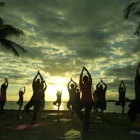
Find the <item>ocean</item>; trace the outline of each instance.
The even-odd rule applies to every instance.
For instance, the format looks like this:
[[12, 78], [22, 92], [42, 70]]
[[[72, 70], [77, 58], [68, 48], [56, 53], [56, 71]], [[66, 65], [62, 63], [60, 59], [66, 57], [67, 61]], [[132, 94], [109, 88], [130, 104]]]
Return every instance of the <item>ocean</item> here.
[[[108, 112], [112, 113], [116, 112], [114, 113], [121, 113], [121, 108], [122, 110], [121, 106], [117, 106], [116, 107], [115, 102], [107, 102], [107, 107], [105, 111], [103, 112]], [[17, 110], [19, 109], [19, 105], [16, 104], [17, 101], [6, 101], [4, 108], [4, 109], [9, 110]], [[53, 101], [47, 101], [45, 102], [45, 106], [44, 110], [57, 110], [57, 106], [53, 105]], [[60, 110], [68, 110], [67, 106], [67, 102], [63, 102], [65, 101], [61, 102]], [[125, 111], [125, 113], [127, 113], [129, 108], [128, 106], [130, 103], [131, 102], [126, 102]], [[25, 106], [27, 102], [25, 100], [21, 109], [22, 110], [24, 110], [24, 106]], [[33, 109], [32, 107], [31, 109]]]

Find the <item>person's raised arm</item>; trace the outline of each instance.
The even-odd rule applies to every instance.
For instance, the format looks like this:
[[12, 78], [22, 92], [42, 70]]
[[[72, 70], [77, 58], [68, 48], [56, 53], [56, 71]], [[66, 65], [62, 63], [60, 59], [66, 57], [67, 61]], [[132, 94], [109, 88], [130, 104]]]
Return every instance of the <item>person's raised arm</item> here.
[[139, 62], [136, 72], [136, 76], [139, 76], [139, 74], [140, 62]]
[[22, 87], [19, 89], [19, 93], [21, 91]]
[[5, 83], [4, 83], [8, 88], [8, 80], [9, 79], [5, 78]]
[[105, 87], [104, 90], [107, 90], [107, 85], [102, 79], [102, 83], [103, 83]]
[[126, 87], [123, 81], [122, 81], [124, 92], [126, 92]]
[[93, 83], [92, 82], [92, 78], [91, 75], [85, 66], [84, 69], [87, 73], [89, 78], [89, 82]]
[[75, 86], [76, 89], [77, 87], [77, 83], [72, 79], [71, 79]]
[[101, 82], [102, 82], [102, 78], [101, 80], [96, 86], [96, 91], [98, 89]]
[[82, 75], [83, 77], [84, 66], [83, 66], [80, 76], [79, 82], [80, 86], [82, 83]]
[[70, 80], [67, 85], [68, 92], [70, 89], [70, 84], [72, 80], [70, 78]]
[[32, 88], [34, 88], [35, 82], [37, 77], [39, 73], [39, 70], [37, 74], [34, 78], [32, 84]]
[[43, 86], [43, 81], [44, 81], [42, 76], [38, 70], [39, 77], [40, 75], [41, 83]]
[[26, 90], [25, 85], [24, 88], [23, 94], [24, 94]]
[[22, 86], [19, 90], [18, 94], [20, 95], [20, 93], [22, 88]]
[[119, 85], [118, 92], [120, 92], [121, 84], [122, 86], [122, 80]]
[[47, 85], [45, 79], [44, 81], [45, 85], [44, 90], [48, 89], [47, 88]]

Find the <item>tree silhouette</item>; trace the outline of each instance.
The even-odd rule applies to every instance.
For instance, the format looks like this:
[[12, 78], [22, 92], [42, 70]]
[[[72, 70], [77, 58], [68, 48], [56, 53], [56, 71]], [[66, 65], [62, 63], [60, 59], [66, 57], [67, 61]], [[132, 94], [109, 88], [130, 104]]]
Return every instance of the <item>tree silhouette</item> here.
[[[9, 37], [14, 36], [19, 37], [20, 35], [24, 35], [24, 32], [21, 30], [16, 28], [11, 25], [4, 24], [3, 20], [0, 16], [0, 45], [1, 47], [5, 47], [7, 50], [11, 50], [16, 56], [19, 56], [19, 54], [17, 50], [17, 48], [21, 50], [25, 53], [26, 53], [26, 50], [22, 47], [14, 42], [7, 39]], [[6, 5], [5, 4], [4, 2], [0, 2], [0, 5], [1, 7]]]
[[[140, 16], [140, 10], [138, 6], [139, 6], [140, 2], [132, 2], [134, 3], [130, 3], [124, 10], [124, 19], [128, 19], [130, 14], [132, 14], [136, 16]], [[139, 21], [138, 26], [135, 31], [134, 34], [135, 35], [139, 35], [140, 33], [140, 23]]]

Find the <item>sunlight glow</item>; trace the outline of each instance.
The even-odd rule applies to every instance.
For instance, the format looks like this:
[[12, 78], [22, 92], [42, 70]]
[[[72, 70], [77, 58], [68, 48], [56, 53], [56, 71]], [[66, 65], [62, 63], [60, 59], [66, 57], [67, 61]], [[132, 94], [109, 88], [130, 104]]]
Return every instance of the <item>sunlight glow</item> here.
[[47, 88], [46, 93], [45, 99], [48, 100], [55, 101], [56, 99], [56, 93], [58, 90], [62, 90], [62, 101], [64, 101], [68, 100], [69, 96], [68, 95], [67, 86], [68, 80], [64, 78], [56, 76], [57, 77], [51, 77], [50, 82], [51, 80], [51, 84], [46, 86], [49, 88]]

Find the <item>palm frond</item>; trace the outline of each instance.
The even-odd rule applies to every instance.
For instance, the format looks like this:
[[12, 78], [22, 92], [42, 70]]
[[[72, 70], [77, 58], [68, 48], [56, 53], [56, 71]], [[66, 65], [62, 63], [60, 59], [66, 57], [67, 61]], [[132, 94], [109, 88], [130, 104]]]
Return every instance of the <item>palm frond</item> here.
[[17, 37], [21, 36], [19, 35], [24, 35], [24, 32], [22, 30], [15, 28], [11, 25], [3, 25], [1, 26], [0, 27], [0, 38], [4, 38], [15, 35]]
[[0, 6], [5, 6], [6, 4], [4, 2], [0, 2]]
[[0, 26], [4, 25], [3, 24], [3, 20], [0, 16]]
[[140, 16], [140, 11], [138, 11], [134, 13], [134, 15], [139, 16]]
[[134, 33], [134, 35], [138, 35], [139, 37], [140, 31], [140, 22]]
[[128, 19], [128, 18], [130, 14], [136, 7], [140, 2], [135, 2], [137, 3], [132, 3], [127, 6], [124, 10], [124, 19]]
[[19, 54], [17, 50], [15, 49], [17, 48], [21, 50], [25, 53], [26, 53], [26, 50], [24, 48], [17, 44], [9, 40], [2, 38], [0, 38], [0, 42], [2, 46], [9, 50], [12, 50], [15, 55], [18, 56], [19, 56]]

